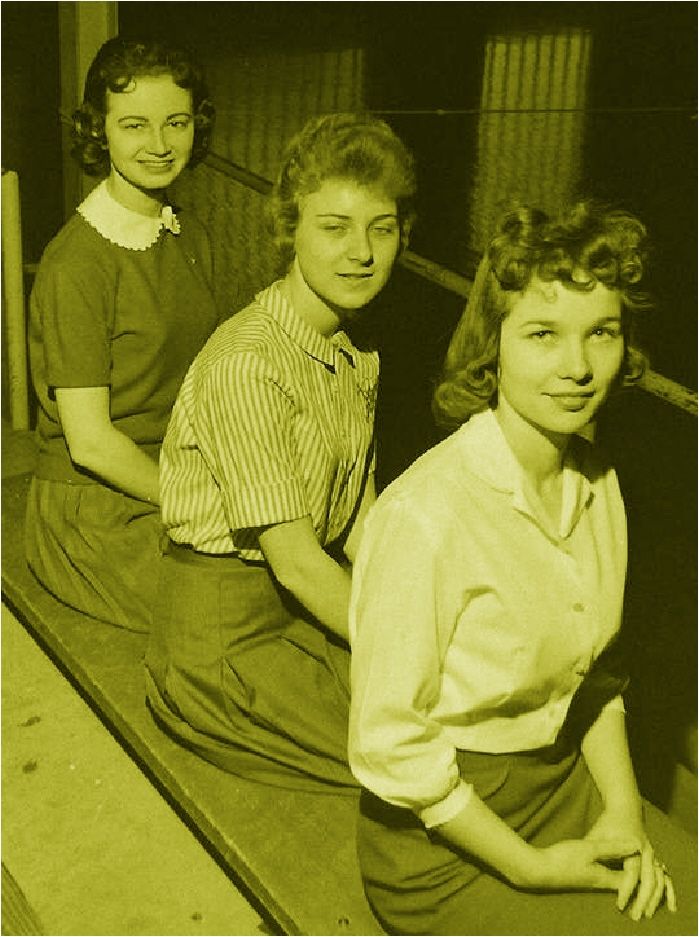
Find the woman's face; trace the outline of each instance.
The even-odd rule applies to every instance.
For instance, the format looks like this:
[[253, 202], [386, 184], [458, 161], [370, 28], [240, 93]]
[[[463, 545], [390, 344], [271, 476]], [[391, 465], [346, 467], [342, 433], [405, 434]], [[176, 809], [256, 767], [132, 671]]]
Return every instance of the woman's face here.
[[545, 283], [534, 281], [514, 302], [501, 327], [499, 362], [498, 407], [506, 407], [528, 423], [548, 434], [567, 435], [577, 432], [590, 422], [607, 396], [622, 364], [625, 347], [621, 319], [622, 309], [620, 295], [598, 282], [591, 292], [581, 292], [569, 289], [559, 282]]
[[105, 122], [105, 130], [112, 167], [112, 176], [117, 176], [141, 190], [161, 189], [172, 183], [189, 161], [193, 147], [194, 129], [192, 95], [190, 90], [179, 87], [169, 75], [137, 77], [123, 92], [115, 93], [107, 90], [107, 112]]
[[296, 261], [306, 283], [315, 294], [332, 309], [343, 315], [359, 309], [375, 297], [387, 282], [400, 247], [400, 232], [396, 202], [379, 191], [361, 186], [349, 179], [335, 178], [325, 180], [319, 189], [302, 199], [294, 244]]

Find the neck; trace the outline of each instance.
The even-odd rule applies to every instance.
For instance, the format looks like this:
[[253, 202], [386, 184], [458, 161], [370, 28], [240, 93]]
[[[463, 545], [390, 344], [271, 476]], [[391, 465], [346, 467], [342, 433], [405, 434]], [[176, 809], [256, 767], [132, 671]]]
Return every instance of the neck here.
[[282, 291], [291, 304], [295, 313], [313, 329], [329, 339], [340, 327], [340, 318], [332, 308], [316, 293], [312, 290], [304, 278], [296, 258], [294, 258], [292, 265], [282, 283]]
[[568, 434], [548, 433], [527, 421], [510, 406], [506, 399], [501, 396], [495, 411], [496, 418], [511, 449], [523, 469], [528, 480], [535, 490], [541, 492], [547, 489], [562, 473], [563, 463], [570, 439]]
[[107, 190], [113, 199], [124, 207], [145, 216], [155, 218], [160, 217], [166, 198], [164, 189], [142, 189], [132, 184], [113, 167], [107, 180]]

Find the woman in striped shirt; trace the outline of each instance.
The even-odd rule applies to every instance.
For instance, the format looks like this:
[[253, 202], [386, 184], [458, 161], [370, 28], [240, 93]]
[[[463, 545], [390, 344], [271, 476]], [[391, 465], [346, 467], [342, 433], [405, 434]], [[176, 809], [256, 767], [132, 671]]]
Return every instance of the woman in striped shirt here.
[[373, 428], [378, 372], [378, 354], [356, 348], [344, 329], [385, 286], [400, 248], [406, 245], [412, 219], [414, 176], [411, 155], [383, 121], [356, 115], [336, 115], [311, 121], [291, 143], [271, 200], [279, 240], [292, 256], [288, 272], [215, 333], [188, 372], [173, 412], [161, 459], [162, 512], [170, 537], [147, 658], [148, 700], [157, 720], [187, 746], [230, 772], [289, 787], [349, 790], [357, 786], [347, 766], [349, 572], [364, 514], [375, 498], [373, 476]]

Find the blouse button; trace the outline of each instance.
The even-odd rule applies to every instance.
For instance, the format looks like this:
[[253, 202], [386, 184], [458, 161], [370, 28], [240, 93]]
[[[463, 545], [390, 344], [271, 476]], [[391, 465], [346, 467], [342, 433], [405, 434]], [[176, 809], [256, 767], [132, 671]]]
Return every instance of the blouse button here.
[[584, 604], [580, 602], [576, 602], [573, 606], [573, 610], [576, 612], [584, 612], [585, 608]]

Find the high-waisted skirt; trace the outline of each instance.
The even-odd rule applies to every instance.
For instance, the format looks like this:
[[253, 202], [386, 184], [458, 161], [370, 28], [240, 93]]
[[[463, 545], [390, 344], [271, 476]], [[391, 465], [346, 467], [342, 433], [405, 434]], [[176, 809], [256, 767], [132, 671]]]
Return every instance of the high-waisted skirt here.
[[207, 556], [174, 544], [162, 559], [159, 591], [146, 658], [147, 697], [152, 713], [163, 729], [203, 758], [236, 775], [294, 789], [345, 793], [356, 792], [358, 785], [347, 765], [347, 732], [349, 713], [349, 647], [324, 631], [274, 579], [264, 564], [250, 564], [232, 556]]
[[100, 484], [72, 484], [65, 481], [33, 478], [28, 493], [25, 533], [25, 548], [28, 564], [40, 583], [60, 601], [94, 619], [134, 631], [145, 632], [149, 630], [160, 558], [163, 529], [158, 508]]
[[[663, 906], [652, 919], [636, 923], [616, 909], [615, 894], [608, 892], [536, 893], [517, 890], [476, 861], [456, 852], [436, 831], [428, 831], [412, 812], [388, 805], [366, 791], [362, 793], [358, 835], [359, 860], [368, 900], [388, 933], [434, 935], [521, 935], [696, 934], [696, 841], [651, 805], [646, 805], [646, 827], [656, 852], [671, 872], [678, 896], [679, 913], [672, 914]], [[601, 814], [601, 798], [580, 752], [553, 748], [537, 752], [495, 755], [463, 751], [457, 754], [460, 772], [490, 808], [526, 840], [541, 848], [565, 839], [582, 838]]]

